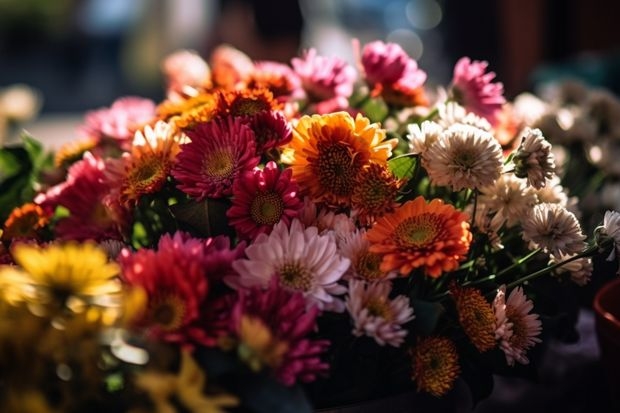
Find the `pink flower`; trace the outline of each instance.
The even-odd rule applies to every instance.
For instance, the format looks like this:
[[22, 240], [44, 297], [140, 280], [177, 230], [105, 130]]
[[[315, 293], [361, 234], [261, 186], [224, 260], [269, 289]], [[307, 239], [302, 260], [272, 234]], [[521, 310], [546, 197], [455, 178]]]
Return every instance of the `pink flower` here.
[[211, 82], [210, 78], [211, 74], [209, 66], [195, 51], [185, 50], [180, 50], [169, 55], [165, 58], [162, 64], [162, 69], [167, 81], [167, 92], [168, 98], [181, 97], [188, 94], [194, 93], [196, 89], [200, 89], [209, 87]]
[[503, 95], [503, 87], [502, 83], [491, 83], [496, 75], [492, 72], [485, 73], [488, 65], [487, 61], [472, 61], [467, 57], [463, 57], [455, 64], [452, 86], [453, 93], [456, 101], [462, 105], [468, 110], [480, 116], [485, 118], [493, 125], [497, 124], [502, 106], [506, 101]]
[[373, 89], [377, 87], [393, 87], [394, 84], [398, 84], [398, 88], [403, 89], [417, 89], [423, 85], [427, 77], [425, 72], [419, 69], [416, 62], [407, 55], [400, 45], [393, 43], [385, 43], [381, 41], [375, 41], [365, 45], [362, 52], [361, 61], [365, 74], [366, 81]]
[[117, 142], [124, 148], [130, 144], [135, 132], [143, 126], [155, 118], [155, 103], [150, 100], [131, 96], [118, 99], [108, 108], [104, 108], [86, 113], [85, 124], [78, 128], [78, 134], [99, 140], [110, 139]]
[[256, 142], [256, 153], [259, 155], [270, 149], [282, 146], [288, 143], [292, 138], [292, 130], [285, 116], [280, 111], [263, 111], [251, 116], [243, 117], [243, 121], [251, 128], [254, 133]]
[[292, 173], [291, 169], [280, 170], [274, 161], [269, 161], [263, 170], [256, 168], [250, 172], [246, 172], [236, 180], [233, 186], [233, 200], [232, 205], [226, 214], [229, 219], [229, 224], [233, 226], [241, 238], [248, 239], [254, 239], [260, 232], [269, 234], [276, 223], [283, 221], [288, 225], [292, 218], [296, 217], [303, 205], [298, 196], [298, 187], [291, 179]]
[[258, 163], [259, 159], [256, 155], [256, 149], [255, 136], [251, 129], [238, 118], [229, 117], [222, 119], [217, 119], [210, 122], [198, 124], [195, 128], [186, 132], [191, 141], [181, 146], [181, 151], [177, 157], [177, 161], [172, 170], [172, 174], [178, 182], [178, 188], [187, 194], [199, 200], [209, 197], [216, 198], [231, 195], [234, 180], [245, 171], [251, 171]]
[[271, 61], [257, 61], [254, 66], [254, 70], [251, 74], [248, 83], [248, 87], [266, 87], [272, 92], [274, 97], [279, 101], [284, 101], [292, 99], [298, 99], [303, 97], [303, 90], [301, 84], [301, 80], [291, 67], [282, 63]]
[[232, 262], [238, 259], [243, 258], [246, 245], [245, 242], [241, 242], [231, 249], [231, 242], [229, 237], [221, 235], [204, 240], [205, 250], [205, 258], [204, 263], [209, 272], [209, 277], [211, 281], [220, 281], [225, 277], [234, 273], [232, 266]]
[[293, 58], [292, 63], [293, 69], [301, 79], [303, 88], [310, 102], [316, 104], [316, 110], [321, 114], [335, 111], [339, 109], [344, 109], [348, 107], [348, 99], [351, 95], [353, 91], [353, 86], [357, 75], [355, 69], [342, 59], [337, 57], [328, 57], [317, 55], [316, 49], [310, 49], [304, 54], [303, 58]]
[[327, 372], [329, 365], [320, 359], [329, 345], [329, 341], [310, 339], [306, 337], [316, 330], [317, 306], [306, 310], [306, 303], [301, 293], [292, 292], [281, 287], [274, 278], [265, 291], [260, 288], [242, 289], [238, 291], [239, 297], [232, 311], [232, 325], [244, 351], [240, 356], [254, 368], [270, 367], [278, 380], [288, 386], [294, 385], [297, 381], [310, 382]]

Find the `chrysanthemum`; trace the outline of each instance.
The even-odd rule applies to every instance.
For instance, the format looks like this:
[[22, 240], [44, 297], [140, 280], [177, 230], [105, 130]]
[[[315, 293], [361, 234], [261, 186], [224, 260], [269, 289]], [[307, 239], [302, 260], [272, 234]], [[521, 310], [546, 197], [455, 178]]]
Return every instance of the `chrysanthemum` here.
[[201, 308], [205, 305], [207, 295], [209, 290], [208, 269], [205, 264], [205, 255], [204, 246], [201, 240], [191, 238], [185, 234], [178, 232], [173, 235], [163, 235], [158, 244], [157, 250], [141, 249], [133, 253], [128, 250], [123, 250], [120, 259], [123, 281], [129, 286], [142, 288], [146, 293], [148, 300], [145, 312], [136, 325], [143, 328], [153, 337], [164, 341], [185, 344], [191, 343], [194, 336], [198, 334], [193, 331], [196, 327], [195, 323], [199, 320]]
[[106, 254], [93, 243], [85, 243], [81, 244], [71, 242], [67, 243], [51, 244], [45, 247], [20, 243], [11, 251], [19, 267], [0, 267], [0, 285], [9, 286], [8, 291], [4, 291], [6, 299], [10, 302], [26, 302], [34, 313], [57, 316], [68, 310], [79, 313], [89, 306], [102, 307], [117, 305], [123, 288], [117, 278], [119, 270], [117, 263], [109, 262]]
[[444, 395], [453, 388], [455, 380], [460, 375], [460, 366], [458, 360], [458, 355], [455, 344], [448, 338], [436, 336], [429, 337], [418, 339], [416, 346], [412, 349], [413, 367], [412, 379], [416, 382], [418, 390], [426, 392], [436, 397], [439, 397]]
[[371, 337], [381, 346], [387, 344], [394, 347], [400, 347], [408, 331], [401, 326], [414, 318], [413, 311], [408, 299], [404, 294], [390, 300], [389, 295], [392, 289], [389, 281], [367, 283], [364, 281], [352, 279], [349, 283], [349, 292], [346, 302], [346, 307], [353, 320], [354, 326], [352, 331], [355, 336], [365, 335]]
[[523, 239], [528, 242], [535, 248], [541, 248], [546, 252], [556, 255], [561, 253], [566, 254], [575, 254], [581, 252], [585, 246], [585, 236], [582, 231], [579, 223], [575, 216], [565, 208], [557, 204], [542, 203], [534, 206], [530, 211], [527, 217], [522, 223], [523, 233]]
[[136, 130], [142, 127], [155, 118], [155, 104], [150, 100], [137, 97], [125, 97], [117, 100], [108, 108], [104, 108], [94, 111], [88, 112], [85, 117], [85, 124], [79, 128], [79, 135], [86, 137], [93, 137], [99, 140], [104, 139], [111, 139], [117, 141], [122, 146], [130, 142]]
[[[570, 280], [580, 286], [585, 286], [590, 280], [592, 275], [593, 267], [592, 259], [589, 257], [584, 257], [575, 259], [555, 269], [553, 273], [560, 275], [568, 273]], [[551, 255], [549, 264], [552, 265], [563, 262], [575, 256], [573, 255], [559, 254], [560, 255]]]
[[292, 169], [280, 170], [274, 162], [268, 162], [264, 169], [256, 168], [252, 171], [246, 172], [237, 178], [233, 186], [233, 198], [232, 205], [226, 213], [230, 225], [234, 227], [240, 237], [246, 239], [254, 239], [259, 233], [269, 233], [275, 224], [282, 220], [288, 225], [292, 218], [296, 217], [303, 204], [299, 198], [297, 185], [291, 181]]
[[597, 233], [601, 233], [605, 236], [609, 237], [613, 240], [614, 248], [607, 259], [610, 261], [614, 259], [616, 255], [616, 251], [620, 254], [620, 213], [616, 211], [606, 211], [604, 217], [602, 226], [597, 228]]
[[256, 142], [256, 153], [260, 155], [273, 148], [279, 147], [289, 143], [292, 138], [292, 130], [289, 123], [281, 112], [277, 111], [263, 111], [253, 116], [245, 117], [244, 122], [251, 128], [254, 133]]
[[452, 90], [455, 100], [461, 104], [468, 110], [477, 114], [485, 118], [493, 125], [496, 121], [496, 117], [505, 101], [503, 94], [503, 85], [500, 83], [491, 83], [495, 77], [495, 72], [486, 72], [488, 63], [484, 61], [472, 61], [467, 57], [463, 57], [455, 65], [452, 83]]
[[534, 188], [539, 189], [546, 186], [546, 181], [550, 179], [554, 176], [555, 169], [554, 156], [551, 152], [551, 144], [543, 137], [542, 132], [538, 129], [534, 129], [526, 128], [523, 132], [521, 143], [515, 155], [512, 160], [515, 166], [515, 175], [520, 178], [527, 178], [527, 182]]
[[555, 203], [572, 210], [569, 206], [573, 205], [573, 204], [576, 199], [569, 199], [567, 189], [561, 184], [561, 180], [558, 175], [554, 174], [551, 178], [547, 180], [546, 185], [535, 192], [538, 199], [539, 203]]
[[230, 275], [235, 272], [232, 267], [232, 262], [243, 257], [246, 244], [245, 242], [239, 242], [233, 247], [231, 247], [231, 239], [227, 236], [221, 235], [204, 240], [205, 254], [204, 260], [205, 266], [209, 272], [209, 279], [212, 281], [220, 281], [225, 277]]
[[495, 317], [490, 303], [485, 299], [480, 290], [468, 287], [459, 287], [455, 284], [450, 285], [450, 291], [455, 301], [459, 322], [469, 339], [479, 352], [485, 352], [491, 349], [495, 346]]
[[125, 205], [135, 205], [143, 195], [155, 193], [163, 187], [167, 180], [179, 150], [179, 139], [178, 134], [171, 125], [159, 120], [152, 129], [148, 124], [143, 130], [136, 132], [130, 154], [117, 161], [109, 161], [108, 165], [109, 169], [108, 178], [119, 198], [119, 202]]
[[166, 94], [169, 99], [174, 99], [197, 93], [196, 91], [207, 89], [211, 86], [211, 72], [208, 65], [197, 52], [190, 50], [179, 50], [165, 57], [161, 66], [163, 74], [166, 78], [167, 89]]
[[342, 256], [349, 259], [352, 262], [346, 275], [350, 277], [362, 279], [369, 282], [394, 278], [398, 275], [397, 271], [384, 272], [380, 268], [382, 258], [380, 254], [369, 251], [370, 243], [366, 237], [366, 229], [356, 230], [345, 235], [339, 243], [340, 252]]
[[409, 125], [408, 126], [408, 133], [407, 138], [409, 141], [409, 149], [412, 154], [422, 154], [439, 139], [444, 129], [437, 123], [430, 121], [425, 121], [420, 125], [414, 123]]
[[330, 233], [320, 236], [316, 227], [303, 228], [299, 220], [293, 219], [289, 229], [284, 221], [276, 224], [270, 234], [260, 234], [245, 251], [247, 258], [233, 262], [233, 267], [239, 275], [238, 280], [230, 280], [229, 284], [236, 284], [247, 287], [258, 286], [266, 288], [273, 277], [277, 277], [284, 288], [303, 293], [309, 304], [316, 303], [321, 309], [325, 308], [337, 310], [343, 310], [343, 303], [333, 295], [343, 294], [347, 290], [337, 283], [350, 265], [350, 261], [339, 255], [334, 236]]
[[455, 191], [468, 188], [472, 189], [479, 188], [492, 184], [500, 175], [502, 167], [503, 155], [501, 147], [495, 138], [490, 133], [468, 125], [454, 125], [444, 131], [435, 143], [429, 146], [422, 156], [422, 164], [426, 170], [432, 183], [441, 186], [450, 186]]
[[280, 106], [274, 98], [272, 92], [267, 89], [263, 88], [261, 89], [248, 89], [229, 91], [224, 94], [222, 103], [224, 108], [221, 112], [235, 117], [240, 116], [252, 116], [267, 111], [274, 111], [280, 109]]
[[357, 76], [355, 69], [344, 60], [338, 57], [328, 57], [318, 55], [315, 49], [308, 49], [301, 58], [293, 58], [291, 63], [294, 70], [301, 80], [303, 88], [310, 102], [316, 104], [317, 113], [322, 114], [344, 109], [348, 107], [348, 99], [351, 95], [353, 91], [353, 86]]
[[486, 119], [482, 118], [470, 111], [468, 111], [458, 103], [453, 101], [449, 101], [437, 104], [437, 118], [436, 122], [442, 127], [446, 129], [455, 124], [461, 124], [468, 125], [487, 131], [491, 132], [492, 126]]
[[536, 195], [532, 188], [527, 186], [523, 181], [510, 174], [502, 174], [495, 182], [488, 186], [481, 188], [480, 192], [479, 203], [486, 206], [489, 212], [496, 213], [491, 227], [498, 228], [505, 223], [510, 227], [515, 225], [523, 219], [528, 213], [530, 209], [537, 203]]
[[233, 182], [243, 171], [251, 171], [258, 163], [259, 159], [256, 155], [255, 137], [251, 129], [239, 120], [232, 117], [228, 117], [199, 125], [186, 133], [192, 141], [181, 146], [181, 151], [177, 157], [177, 161], [171, 173], [178, 182], [178, 188], [189, 195], [200, 200], [206, 197], [216, 198], [231, 195]]
[[293, 139], [289, 145], [292, 152], [286, 162], [291, 164], [293, 175], [303, 192], [309, 195], [314, 202], [324, 202], [334, 205], [350, 205], [351, 199], [358, 176], [371, 161], [381, 164], [385, 164], [396, 142], [392, 140], [385, 140], [387, 133], [376, 124], [371, 124], [368, 118], [358, 115], [354, 120], [346, 111], [324, 115], [303, 116], [293, 131]]
[[356, 230], [356, 225], [353, 218], [348, 214], [339, 212], [324, 205], [318, 205], [313, 202], [306, 196], [303, 201], [303, 208], [299, 214], [299, 218], [304, 227], [308, 227], [312, 226], [318, 228], [319, 235], [331, 232], [335, 235], [338, 242]]
[[362, 225], [370, 225], [378, 218], [389, 212], [392, 212], [397, 204], [396, 199], [399, 194], [399, 190], [404, 182], [396, 178], [386, 165], [371, 163], [368, 167], [364, 168], [358, 176], [351, 199], [351, 205], [355, 215]]
[[48, 224], [49, 217], [40, 206], [32, 203], [28, 203], [16, 208], [12, 211], [2, 227], [2, 232], [0, 235], [0, 240], [7, 241], [18, 239], [35, 239], [39, 237], [39, 232]]
[[183, 100], [175, 101], [166, 100], [157, 106], [157, 114], [160, 119], [167, 121], [180, 129], [190, 129], [199, 124], [210, 121], [220, 114], [221, 107], [220, 102], [220, 96], [215, 93], [210, 93], [204, 92]]
[[282, 63], [271, 61], [259, 61], [254, 63], [254, 69], [249, 75], [249, 79], [246, 80], [248, 88], [266, 88], [272, 92], [274, 97], [278, 100], [283, 100], [296, 99], [300, 98], [303, 94], [301, 87], [301, 81], [297, 75], [290, 66]]
[[469, 219], [468, 215], [457, 210], [450, 204], [446, 204], [440, 199], [433, 199], [429, 204], [421, 195], [415, 199], [407, 202], [393, 212], [385, 215], [377, 221], [373, 227], [367, 232], [367, 237], [371, 244], [369, 251], [382, 254], [381, 271], [387, 271], [398, 270], [402, 276], [406, 276], [413, 270], [417, 268], [423, 269], [425, 274], [432, 277], [438, 277], [444, 272], [452, 271], [458, 268], [459, 263], [467, 254], [472, 237], [469, 227]]
[[316, 329], [316, 318], [318, 314], [318, 308], [314, 306], [308, 308], [302, 294], [281, 287], [276, 280], [271, 280], [266, 291], [260, 288], [244, 289], [238, 290], [239, 298], [232, 310], [232, 325], [238, 340], [237, 352], [240, 358], [256, 370], [266, 367], [270, 368], [277, 379], [287, 386], [293, 386], [297, 381], [309, 382], [326, 373], [329, 367], [321, 358], [330, 343], [326, 340], [309, 339], [308, 335]]
[[529, 361], [525, 353], [537, 343], [541, 342], [539, 336], [542, 329], [542, 324], [537, 313], [530, 313], [533, 308], [533, 303], [525, 296], [521, 287], [516, 287], [510, 294], [506, 301], [505, 296], [506, 290], [505, 286], [501, 286], [498, 290], [496, 297], [493, 304], [496, 321], [496, 337], [500, 342], [500, 347], [503, 351], [508, 365], [513, 366], [515, 362], [528, 365]]

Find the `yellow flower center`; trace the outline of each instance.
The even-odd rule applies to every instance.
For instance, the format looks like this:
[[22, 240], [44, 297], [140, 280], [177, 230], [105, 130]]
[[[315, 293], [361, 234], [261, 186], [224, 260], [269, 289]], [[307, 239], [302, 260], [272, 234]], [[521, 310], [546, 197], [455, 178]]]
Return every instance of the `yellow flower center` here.
[[271, 109], [271, 105], [263, 99], [257, 98], [239, 98], [233, 102], [230, 108], [230, 112], [232, 116], [254, 115], [261, 112], [266, 111]]
[[319, 145], [319, 157], [316, 170], [318, 173], [318, 179], [322, 187], [326, 189], [330, 192], [338, 196], [350, 196], [355, 186], [354, 183], [361, 166], [356, 161], [356, 157], [348, 146], [340, 143], [328, 145]]
[[217, 178], [225, 178], [230, 176], [234, 170], [234, 163], [232, 153], [226, 150], [219, 150], [212, 153], [205, 160], [203, 166], [203, 171], [207, 176]]
[[399, 223], [394, 232], [394, 236], [397, 243], [400, 247], [407, 248], [414, 248], [418, 249], [427, 247], [432, 244], [439, 234], [439, 224], [437, 215], [426, 213], [416, 216], [408, 218]]
[[151, 322], [165, 331], [174, 331], [182, 325], [186, 308], [181, 298], [175, 295], [166, 295], [158, 298], [151, 304], [149, 313]]
[[394, 319], [394, 314], [387, 298], [376, 298], [368, 301], [365, 306], [371, 316], [380, 317], [389, 322]]
[[384, 273], [380, 270], [380, 266], [382, 258], [379, 254], [373, 253], [367, 251], [359, 256], [355, 268], [356, 271], [359, 276], [367, 280], [374, 280], [383, 278]]
[[283, 285], [289, 288], [299, 291], [307, 291], [311, 289], [313, 285], [313, 277], [309, 270], [298, 262], [290, 262], [281, 266], [277, 272]]
[[132, 198], [140, 195], [154, 192], [160, 189], [167, 179], [168, 167], [169, 164], [156, 156], [145, 156], [141, 158], [138, 158], [138, 162], [128, 171], [126, 182], [127, 187], [125, 191]]
[[269, 192], [259, 192], [253, 200], [250, 207], [250, 214], [254, 222], [263, 225], [275, 225], [280, 219], [284, 211], [284, 204], [279, 194], [275, 192], [271, 191]]

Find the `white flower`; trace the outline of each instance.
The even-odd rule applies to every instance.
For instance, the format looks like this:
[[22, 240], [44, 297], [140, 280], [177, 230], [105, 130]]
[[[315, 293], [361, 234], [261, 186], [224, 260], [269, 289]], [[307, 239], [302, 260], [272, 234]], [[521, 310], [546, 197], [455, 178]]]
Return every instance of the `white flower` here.
[[609, 262], [615, 258], [615, 252], [618, 251], [620, 252], [620, 213], [616, 211], [606, 211], [603, 221], [602, 227], [599, 227], [599, 230], [608, 236], [613, 239], [614, 244], [614, 248], [611, 253], [607, 259]]
[[491, 131], [492, 128], [490, 123], [485, 119], [471, 112], [467, 112], [465, 108], [456, 102], [451, 101], [449, 102], [437, 105], [438, 115], [439, 118], [438, 123], [444, 128], [448, 128], [453, 125], [458, 124], [469, 125], [485, 131]]
[[409, 134], [407, 136], [409, 143], [410, 152], [413, 154], [423, 154], [427, 149], [439, 139], [444, 129], [437, 123], [430, 121], [424, 121], [421, 125], [413, 124], [408, 125], [408, 130]]
[[527, 182], [534, 188], [539, 189], [546, 186], [546, 181], [555, 175], [554, 155], [551, 151], [552, 146], [544, 137], [539, 129], [530, 129], [529, 127], [524, 129], [521, 143], [513, 159], [515, 167], [515, 175], [520, 178], [527, 178]]
[[414, 318], [413, 309], [409, 303], [409, 299], [402, 295], [390, 300], [391, 285], [390, 281], [367, 283], [363, 281], [351, 279], [349, 287], [349, 294], [346, 300], [346, 307], [354, 322], [353, 334], [357, 336], [366, 335], [373, 338], [380, 345], [388, 344], [395, 347], [399, 347], [404, 342], [404, 338], [407, 334], [407, 330], [402, 328], [403, 324]]
[[543, 249], [545, 252], [556, 255], [561, 253], [566, 254], [573, 254], [581, 252], [585, 246], [584, 241], [586, 237], [582, 232], [580, 225], [574, 214], [558, 204], [541, 203], [534, 206], [522, 224], [523, 232], [523, 240], [530, 242], [531, 247]]
[[[560, 274], [569, 273], [571, 281], [575, 282], [578, 286], [585, 286], [590, 281], [593, 269], [592, 261], [590, 257], [584, 257], [575, 259], [555, 269], [555, 273]], [[560, 253], [560, 254], [551, 256], [550, 265], [561, 263], [573, 257], [575, 255], [568, 255]]]
[[493, 305], [496, 321], [496, 339], [500, 341], [500, 347], [504, 353], [508, 365], [513, 366], [517, 362], [523, 364], [528, 364], [529, 360], [526, 356], [526, 351], [541, 341], [539, 337], [542, 329], [542, 324], [537, 313], [529, 313], [533, 308], [533, 303], [525, 296], [521, 287], [516, 287], [510, 294], [507, 301], [505, 299], [506, 287], [502, 285], [498, 290]]
[[488, 207], [490, 212], [496, 212], [494, 219], [493, 227], [501, 226], [504, 222], [509, 227], [516, 225], [528, 212], [537, 202], [536, 196], [532, 188], [527, 186], [523, 181], [510, 174], [502, 174], [493, 184], [481, 189], [481, 195], [479, 198], [479, 203]]
[[266, 289], [272, 277], [278, 277], [282, 286], [292, 290], [302, 292], [310, 304], [317, 304], [320, 309], [339, 311], [345, 310], [341, 300], [333, 296], [345, 293], [347, 288], [337, 283], [350, 266], [350, 260], [338, 255], [335, 237], [331, 232], [319, 236], [317, 227], [304, 228], [298, 219], [293, 219], [289, 230], [283, 221], [275, 225], [270, 235], [260, 234], [251, 245], [244, 250], [248, 259], [238, 259], [231, 264], [240, 277], [224, 279], [233, 288], [240, 286], [249, 287], [258, 285]]
[[370, 243], [365, 237], [366, 229], [359, 229], [354, 232], [347, 234], [339, 244], [340, 253], [343, 257], [347, 258], [352, 262], [346, 275], [370, 281], [390, 279], [395, 278], [398, 274], [397, 270], [386, 273], [380, 270], [380, 265], [383, 257], [377, 253], [373, 253], [369, 251]]

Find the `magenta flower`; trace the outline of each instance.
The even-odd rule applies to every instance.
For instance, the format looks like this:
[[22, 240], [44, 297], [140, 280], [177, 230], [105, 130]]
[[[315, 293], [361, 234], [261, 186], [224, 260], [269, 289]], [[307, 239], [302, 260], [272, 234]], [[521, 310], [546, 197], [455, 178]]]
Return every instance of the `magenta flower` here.
[[251, 128], [254, 133], [256, 142], [256, 152], [258, 156], [270, 149], [282, 146], [291, 141], [292, 137], [292, 130], [290, 125], [285, 116], [280, 111], [263, 111], [251, 116], [243, 117], [243, 121]]
[[191, 141], [182, 145], [171, 173], [178, 182], [178, 188], [192, 197], [201, 200], [207, 197], [216, 198], [231, 195], [234, 180], [245, 171], [250, 171], [258, 164], [259, 158], [256, 154], [255, 136], [251, 129], [238, 118], [229, 117], [199, 124], [193, 129], [186, 132]]
[[269, 161], [263, 170], [256, 168], [250, 172], [246, 172], [236, 180], [233, 186], [233, 202], [226, 214], [229, 220], [229, 224], [234, 227], [240, 237], [244, 239], [254, 239], [258, 234], [263, 233], [269, 234], [276, 223], [283, 221], [288, 225], [292, 219], [297, 216], [303, 205], [298, 196], [298, 186], [291, 181], [292, 169], [280, 170], [275, 162]]
[[342, 59], [337, 57], [327, 57], [318, 55], [315, 49], [310, 49], [304, 54], [303, 58], [292, 58], [292, 64], [293, 68], [296, 73], [301, 79], [303, 88], [310, 102], [316, 105], [316, 110], [321, 114], [347, 108], [348, 106], [348, 99], [352, 93], [357, 74], [354, 68]]
[[232, 267], [232, 262], [245, 256], [244, 251], [246, 246], [245, 242], [241, 242], [231, 249], [231, 242], [229, 237], [221, 235], [204, 240], [205, 252], [205, 265], [208, 269], [209, 275], [209, 279], [213, 282], [222, 280], [225, 277], [235, 273]]
[[452, 83], [452, 90], [455, 100], [462, 105], [469, 111], [487, 119], [493, 125], [497, 124], [499, 115], [502, 107], [506, 101], [503, 95], [503, 83], [491, 83], [496, 76], [494, 72], [485, 72], [489, 64], [485, 61], [472, 61], [467, 57], [463, 57], [455, 65]]
[[382, 87], [390, 87], [395, 84], [399, 84], [400, 87], [406, 87], [410, 89], [416, 89], [422, 86], [426, 80], [426, 73], [418, 68], [416, 62], [408, 56], [401, 46], [395, 43], [385, 43], [381, 41], [375, 41], [365, 45], [362, 52], [361, 61], [365, 74], [365, 80], [371, 88]]

